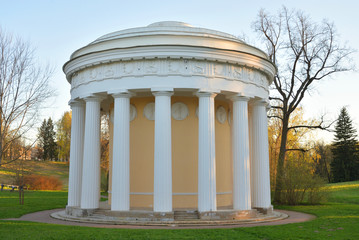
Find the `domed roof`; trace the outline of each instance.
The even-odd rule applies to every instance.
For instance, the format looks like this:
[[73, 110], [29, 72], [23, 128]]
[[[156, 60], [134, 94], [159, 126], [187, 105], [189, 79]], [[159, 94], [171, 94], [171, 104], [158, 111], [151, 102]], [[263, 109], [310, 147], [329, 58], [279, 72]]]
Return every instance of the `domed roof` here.
[[75, 51], [70, 57], [70, 61], [78, 57], [97, 52], [106, 51], [116, 49], [131, 49], [139, 47], [164, 46], [174, 46], [178, 47], [183, 46], [216, 49], [220, 49], [226, 51], [234, 51], [254, 55], [268, 60], [268, 56], [264, 52], [259, 49], [249, 45], [233, 35], [218, 31], [204, 28], [196, 27], [183, 22], [173, 21], [162, 21], [153, 23], [145, 27], [132, 28], [114, 32], [104, 35], [87, 45]]
[[156, 22], [148, 25], [148, 27], [153, 27], [164, 26], [166, 27], [171, 26], [173, 27], [178, 26], [193, 27], [193, 26], [187, 23], [175, 21], [159, 21], [161, 22]]
[[175, 21], [162, 21], [160, 22], [156, 22], [149, 25], [145, 27], [132, 28], [114, 32], [102, 36], [97, 39], [88, 45], [95, 44], [101, 42], [113, 40], [123, 38], [136, 36], [155, 35], [153, 34], [160, 35], [169, 35], [167, 34], [176, 35], [186, 35], [208, 37], [225, 39], [229, 39], [233, 41], [243, 42], [235, 36], [229, 34], [214, 30], [203, 28], [195, 27], [187, 23]]

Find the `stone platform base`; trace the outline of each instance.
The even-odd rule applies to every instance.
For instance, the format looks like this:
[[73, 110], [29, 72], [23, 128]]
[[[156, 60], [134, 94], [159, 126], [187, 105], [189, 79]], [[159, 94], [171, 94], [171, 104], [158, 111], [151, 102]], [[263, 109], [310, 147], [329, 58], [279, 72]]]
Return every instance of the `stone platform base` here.
[[289, 217], [286, 214], [273, 211], [273, 209], [254, 209], [246, 211], [236, 211], [232, 209], [226, 209], [213, 212], [199, 212], [195, 210], [185, 210], [183, 209], [168, 213], [154, 212], [146, 210], [116, 211], [111, 211], [107, 209], [82, 209], [74, 207], [66, 207], [65, 211], [56, 212], [50, 215], [52, 217], [58, 219], [69, 221], [118, 225], [142, 225], [163, 226], [167, 226], [212, 225], [229, 225], [258, 222], [264, 222], [280, 220]]

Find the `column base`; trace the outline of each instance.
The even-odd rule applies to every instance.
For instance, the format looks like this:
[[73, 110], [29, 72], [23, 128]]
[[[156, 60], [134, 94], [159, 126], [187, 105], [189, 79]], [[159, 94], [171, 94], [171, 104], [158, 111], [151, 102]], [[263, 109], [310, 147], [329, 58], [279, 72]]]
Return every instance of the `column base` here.
[[241, 211], [235, 210], [223, 210], [204, 212], [199, 212], [199, 219], [204, 220], [231, 220], [248, 219], [255, 218], [258, 214], [257, 210], [253, 209], [251, 210], [239, 210]]
[[253, 209], [255, 209], [259, 212], [263, 214], [272, 214], [273, 210], [273, 206], [272, 205], [269, 207], [265, 208], [257, 207], [253, 207]]
[[231, 209], [203, 212], [199, 212], [196, 210], [179, 209], [172, 212], [155, 212], [146, 210], [136, 209], [128, 211], [112, 211], [108, 209], [101, 208], [97, 209], [82, 209], [79, 207], [75, 207], [67, 206], [65, 211], [62, 213], [60, 218], [76, 221], [93, 222], [109, 222], [113, 223], [134, 222], [150, 222], [154, 223], [169, 222], [190, 222], [194, 223], [209, 222], [215, 222], [219, 221], [225, 223], [225, 222], [240, 221], [258, 221], [258, 219], [266, 219], [268, 220], [273, 218], [284, 217], [277, 214], [279, 213], [274, 212], [272, 206], [268, 208], [260, 208], [248, 210], [240, 210], [240, 211]]
[[163, 221], [174, 221], [174, 212], [155, 212], [143, 210], [118, 211], [113, 211], [106, 209], [98, 208], [100, 209], [81, 209], [80, 207], [76, 207], [66, 206], [65, 213], [69, 219], [75, 219], [79, 221], [84, 220], [92, 219], [95, 223], [97, 219], [99, 222], [108, 221], [115, 221], [115, 219], [121, 221]]
[[81, 209], [80, 207], [66, 206], [66, 208], [65, 213], [70, 216], [77, 217], [86, 217], [91, 216], [95, 213], [97, 209]]

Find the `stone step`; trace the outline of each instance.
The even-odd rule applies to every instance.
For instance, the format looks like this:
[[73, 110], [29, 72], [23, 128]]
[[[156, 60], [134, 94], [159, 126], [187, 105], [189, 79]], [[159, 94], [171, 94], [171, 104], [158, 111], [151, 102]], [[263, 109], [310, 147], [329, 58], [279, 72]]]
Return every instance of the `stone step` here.
[[198, 220], [199, 218], [198, 211], [174, 211], [174, 220]]

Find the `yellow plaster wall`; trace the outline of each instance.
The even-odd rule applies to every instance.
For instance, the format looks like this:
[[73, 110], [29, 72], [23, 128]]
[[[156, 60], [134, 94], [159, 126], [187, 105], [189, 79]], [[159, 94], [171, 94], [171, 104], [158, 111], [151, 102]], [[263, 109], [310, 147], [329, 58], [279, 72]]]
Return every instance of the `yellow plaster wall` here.
[[[175, 120], [173, 117], [171, 122], [172, 126], [172, 165], [173, 187], [173, 193], [197, 193], [198, 185], [198, 160], [198, 119], [196, 116], [196, 108], [198, 105], [198, 97], [174, 97], [172, 99], [172, 103], [181, 102], [187, 105], [189, 112], [188, 117], [183, 120]], [[197, 195], [173, 195], [173, 208], [197, 208]]]
[[[189, 110], [189, 116], [183, 120], [176, 120], [172, 118], [172, 164], [173, 208], [197, 208], [197, 196], [198, 180], [198, 119], [195, 113], [198, 105], [198, 97], [181, 97], [173, 96], [171, 99], [172, 103], [181, 102], [186, 104]], [[130, 198], [130, 204], [131, 208], [152, 208], [153, 204], [153, 198], [154, 146], [154, 121], [149, 120], [143, 115], [143, 110], [147, 103], [155, 101], [154, 97], [148, 97], [146, 98], [131, 98], [131, 103], [137, 108], [137, 117], [130, 124], [130, 192], [138, 194], [132, 194]], [[232, 205], [232, 168], [231, 145], [231, 129], [227, 119], [224, 125], [215, 120], [216, 152], [217, 192], [227, 194], [217, 194], [217, 206], [219, 207]], [[215, 101], [215, 108], [222, 106], [228, 111], [229, 107], [227, 102]]]
[[[109, 177], [108, 192], [109, 190], [108, 197], [108, 204], [111, 204], [111, 200], [112, 182], [112, 169], [113, 151], [113, 125], [110, 120], [109, 123]], [[111, 113], [113, 110], [113, 104], [111, 106], [110, 115], [111, 117]]]
[[217, 108], [221, 106], [226, 109], [227, 117], [226, 121], [222, 124], [216, 118], [215, 125], [215, 134], [216, 156], [216, 187], [217, 193], [227, 193], [225, 194], [217, 194], [217, 207], [225, 206], [229, 206], [233, 204], [232, 198], [233, 178], [232, 163], [231, 140], [231, 128], [228, 121], [228, 116], [229, 104], [224, 101], [215, 101], [215, 108], [217, 113]]
[[[143, 193], [153, 193], [153, 185], [154, 179], [153, 175], [154, 169], [154, 121], [149, 120], [144, 116], [143, 111], [146, 104], [155, 101], [154, 97], [149, 97], [145, 98], [131, 98], [131, 103], [137, 108], [137, 116], [130, 124], [130, 192]], [[130, 199], [130, 207], [143, 207], [148, 208], [153, 206], [153, 196], [149, 195], [132, 195]]]

